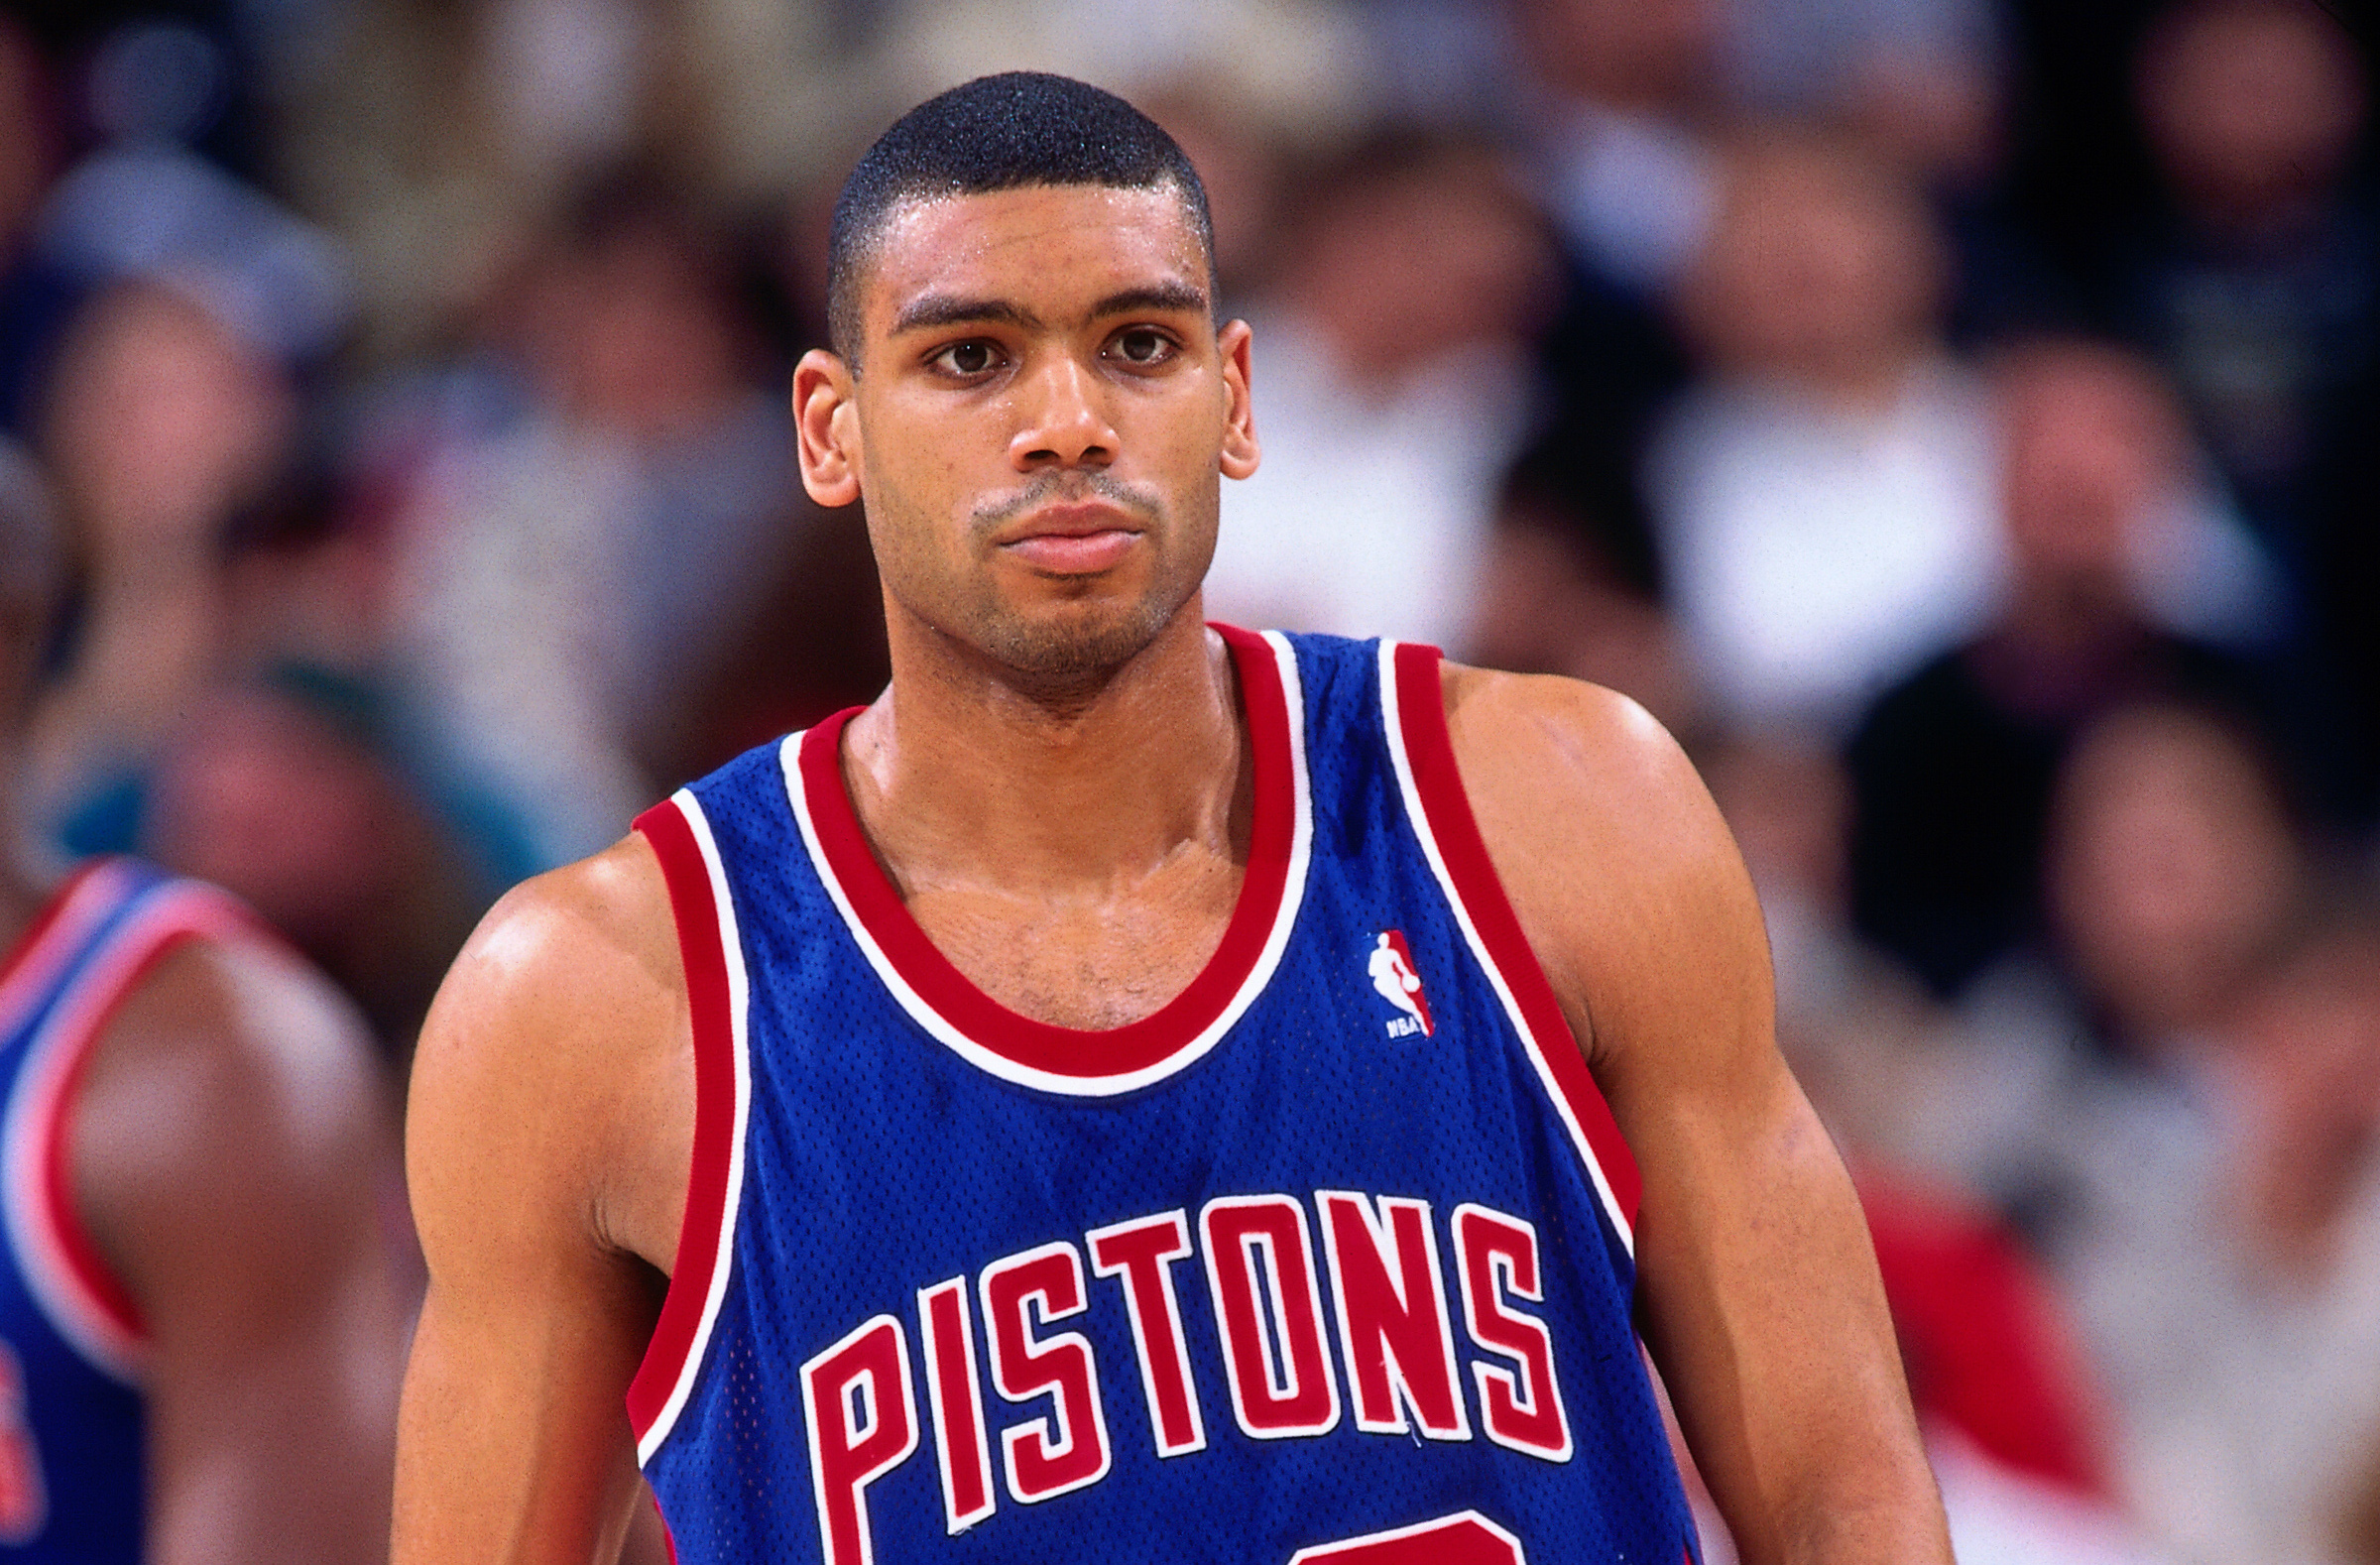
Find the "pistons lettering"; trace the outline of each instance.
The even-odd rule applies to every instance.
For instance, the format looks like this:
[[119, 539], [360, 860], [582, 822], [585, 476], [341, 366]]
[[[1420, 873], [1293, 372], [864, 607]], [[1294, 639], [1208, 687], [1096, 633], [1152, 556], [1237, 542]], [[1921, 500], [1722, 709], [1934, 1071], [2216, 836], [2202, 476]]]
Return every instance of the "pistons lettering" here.
[[[1323, 1438], [1349, 1420], [1361, 1434], [1468, 1443], [1478, 1433], [1500, 1449], [1548, 1462], [1569, 1462], [1575, 1448], [1560, 1388], [1537, 1231], [1528, 1220], [1466, 1201], [1441, 1218], [1424, 1199], [1322, 1189], [1306, 1200], [1279, 1192], [1215, 1198], [1195, 1214], [1179, 1209], [1131, 1219], [992, 1261], [974, 1276], [949, 1276], [914, 1293], [916, 1365], [906, 1321], [878, 1314], [802, 1365], [801, 1387], [820, 1536], [828, 1565], [870, 1565], [869, 1490], [931, 1440], [946, 1528], [954, 1534], [993, 1518], [1002, 1501], [1034, 1505], [1105, 1481], [1114, 1467], [1116, 1437], [1138, 1442], [1130, 1417], [1112, 1435], [1098, 1351], [1079, 1323], [1096, 1310], [1130, 1331], [1147, 1437], [1158, 1459], [1193, 1457], [1211, 1442], [1192, 1353], [1214, 1356], [1239, 1435], [1257, 1440]], [[1178, 1276], [1204, 1272], [1206, 1319], [1187, 1320]]]
[[826, 1559], [836, 1565], [858, 1565], [875, 1559], [865, 1496], [867, 1487], [905, 1460], [919, 1443], [916, 1410], [911, 1394], [906, 1340], [900, 1321], [890, 1315], [876, 1316], [802, 1366], [801, 1380], [815, 1502]]
[[1203, 1450], [1207, 1446], [1203, 1420], [1192, 1378], [1181, 1314], [1172, 1281], [1171, 1264], [1192, 1255], [1186, 1213], [1177, 1210], [1097, 1230], [1087, 1236], [1096, 1272], [1122, 1279], [1157, 1455], [1171, 1458]]
[[1047, 1322], [1082, 1314], [1088, 1306], [1080, 1255], [1070, 1243], [1061, 1242], [993, 1264], [983, 1274], [981, 1286], [995, 1384], [1005, 1399], [1026, 1403], [1048, 1393], [1053, 1414], [1006, 1429], [1002, 1436], [1008, 1492], [1020, 1503], [1034, 1504], [1098, 1481], [1109, 1471], [1110, 1455], [1091, 1342], [1077, 1331], [1036, 1337], [1031, 1313]]
[[1303, 1207], [1289, 1196], [1263, 1196], [1211, 1201], [1202, 1213], [1206, 1261], [1235, 1413], [1242, 1431], [1260, 1440], [1328, 1433], [1340, 1420], [1340, 1403], [1326, 1346], [1314, 1258]]
[[1509, 1307], [1508, 1298], [1542, 1303], [1536, 1233], [1532, 1224], [1468, 1202], [1456, 1209], [1455, 1228], [1466, 1328], [1475, 1343], [1509, 1362], [1510, 1368], [1474, 1364], [1488, 1438], [1511, 1449], [1559, 1463], [1569, 1460], [1574, 1447], [1555, 1380], [1550, 1333], [1542, 1320]]
[[969, 1312], [967, 1279], [962, 1276], [918, 1292], [919, 1312], [947, 1529], [953, 1536], [993, 1513], [995, 1506], [986, 1425]]
[[1471, 1432], [1459, 1385], [1447, 1301], [1426, 1202], [1386, 1196], [1376, 1206], [1355, 1192], [1325, 1191], [1316, 1195], [1332, 1270], [1339, 1336], [1359, 1427], [1367, 1432], [1400, 1434], [1408, 1431], [1407, 1408], [1424, 1435], [1439, 1440], [1468, 1440]]

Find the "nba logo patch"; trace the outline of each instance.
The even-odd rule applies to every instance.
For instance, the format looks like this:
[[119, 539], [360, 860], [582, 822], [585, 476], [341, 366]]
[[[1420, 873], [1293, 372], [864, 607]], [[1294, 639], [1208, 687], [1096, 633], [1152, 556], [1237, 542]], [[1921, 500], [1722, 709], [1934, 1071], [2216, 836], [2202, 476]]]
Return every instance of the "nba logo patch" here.
[[1379, 933], [1368, 960], [1368, 972], [1374, 989], [1402, 1014], [1385, 1022], [1388, 1036], [1432, 1035], [1434, 1026], [1428, 1002], [1403, 931], [1392, 929]]

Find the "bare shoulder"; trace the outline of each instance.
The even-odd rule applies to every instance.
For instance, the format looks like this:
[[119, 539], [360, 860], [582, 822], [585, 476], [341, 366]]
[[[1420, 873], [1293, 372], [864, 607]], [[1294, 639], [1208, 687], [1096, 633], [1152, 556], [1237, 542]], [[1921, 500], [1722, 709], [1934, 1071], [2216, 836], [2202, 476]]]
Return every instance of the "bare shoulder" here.
[[78, 1138], [91, 1137], [95, 1112], [120, 1098], [155, 1100], [158, 1123], [142, 1140], [164, 1144], [184, 1117], [171, 1113], [172, 1101], [198, 1092], [232, 1096], [246, 1103], [254, 1122], [300, 1147], [360, 1117], [386, 1118], [387, 1077], [362, 1019], [346, 998], [301, 959], [265, 940], [208, 937], [185, 940], [171, 948], [125, 998], [101, 1038], [80, 1093]]
[[1765, 944], [1755, 901], [1734, 844], [1693, 766], [1670, 735], [1634, 701], [1600, 686], [1562, 677], [1509, 674], [1450, 664], [1444, 666], [1444, 698], [1458, 767], [1492, 862], [1529, 939], [1594, 1061], [1606, 1066], [1628, 1036], [1646, 1031], [1640, 1012], [1678, 1004], [1678, 990], [1719, 980], [1730, 989], [1729, 1000], [1765, 1006]]
[[1601, 805], [1606, 808], [1691, 810], [1704, 795], [1693, 769], [1666, 730], [1632, 699], [1599, 685], [1561, 676], [1514, 674], [1451, 663], [1443, 664], [1443, 690], [1451, 736], [1475, 807], [1496, 805], [1512, 794], [1535, 801]]
[[418, 1220], [435, 1262], [436, 1225], [449, 1213], [483, 1227], [498, 1215], [481, 1196], [507, 1187], [524, 1194], [517, 1220], [537, 1222], [557, 1215], [545, 1202], [577, 1207], [598, 1242], [669, 1265], [691, 1143], [693, 1088], [685, 987], [671, 909], [658, 863], [641, 836], [631, 835], [600, 854], [522, 884], [489, 911], [456, 960], [428, 1016], [414, 1062], [408, 1119], [408, 1172]]
[[77, 1088], [71, 1144], [77, 1202], [101, 1247], [140, 1294], [161, 1269], [181, 1272], [189, 1244], [207, 1235], [224, 1247], [235, 1224], [255, 1238], [293, 1240], [316, 1224], [338, 1225], [356, 1210], [370, 1210], [376, 1182], [385, 1192], [395, 1175], [393, 1090], [361, 1020], [344, 998], [300, 960], [263, 941], [207, 938], [178, 942], [137, 984], [108, 1023]]
[[631, 835], [598, 855], [523, 883], [507, 894], [482, 919], [450, 970], [423, 1029], [415, 1071], [432, 1078], [493, 1070], [506, 1081], [573, 1075], [609, 1048], [634, 1048], [646, 1038], [639, 1025], [660, 1013], [684, 1011], [684, 988], [672, 915], [658, 863], [641, 837]]

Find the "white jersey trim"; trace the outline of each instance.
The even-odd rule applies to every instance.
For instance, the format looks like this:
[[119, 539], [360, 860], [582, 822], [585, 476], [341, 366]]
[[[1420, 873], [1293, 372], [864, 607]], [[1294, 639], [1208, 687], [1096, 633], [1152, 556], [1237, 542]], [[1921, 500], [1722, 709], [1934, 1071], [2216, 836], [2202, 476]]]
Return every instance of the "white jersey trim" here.
[[1057, 1095], [1096, 1098], [1126, 1094], [1171, 1077], [1202, 1058], [1224, 1037], [1268, 984], [1285, 949], [1304, 896], [1311, 863], [1311, 802], [1305, 743], [1302, 685], [1294, 650], [1279, 632], [1261, 633], [1276, 661], [1285, 696], [1294, 814], [1288, 868], [1275, 917], [1260, 953], [1234, 996], [1212, 1023], [1170, 1054], [1140, 1069], [1107, 1075], [1062, 1074], [1026, 1066], [967, 1032], [928, 1004], [903, 977], [859, 916], [828, 860], [803, 787], [798, 757], [802, 733], [790, 734], [779, 746], [779, 762], [789, 800], [816, 874], [864, 955], [894, 1001], [928, 1033], [971, 1064], [1000, 1079]]
[[[32, 1299], [63, 1341], [99, 1373], [131, 1387], [140, 1385], [148, 1343], [94, 1292], [73, 1262], [51, 1206], [48, 1178], [52, 1149], [69, 1131], [71, 1085], [102, 1031], [143, 974], [173, 941], [236, 936], [244, 926], [219, 892], [170, 881], [147, 893], [71, 982], [27, 1044], [27, 1053], [0, 1125], [0, 1218]], [[88, 876], [73, 901], [96, 897], [101, 906], [117, 905], [120, 869], [110, 865]], [[88, 936], [88, 913], [76, 919], [75, 935]], [[60, 915], [60, 925], [77, 916], [71, 905]]]
[[[1569, 1135], [1604, 1209], [1631, 1261], [1634, 1255], [1632, 1226], [1610, 1184], [1586, 1132], [1558, 1084], [1547, 1056], [1548, 1040], [1539, 1038], [1531, 1027], [1503, 972], [1482, 936], [1442, 853], [1416, 782], [1406, 744], [1403, 714], [1400, 710], [1395, 663], [1396, 642], [1383, 639], [1378, 647], [1378, 673], [1385, 735], [1407, 816], [1472, 952], [1494, 991], [1525, 1049], [1543, 1093]], [[1577, 1048], [1576, 1040], [1566, 1037], [1552, 1041], [1552, 1046]]]
[[727, 977], [734, 1072], [734, 1106], [725, 1190], [716, 1249], [694, 1337], [657, 1416], [638, 1439], [639, 1467], [648, 1464], [674, 1427], [702, 1366], [733, 1269], [736, 1232], [745, 1173], [747, 1135], [752, 1086], [749, 1050], [749, 983], [737, 916], [716, 841], [699, 801], [689, 789], [680, 788], [670, 799], [687, 823], [699, 849], [709, 881]]

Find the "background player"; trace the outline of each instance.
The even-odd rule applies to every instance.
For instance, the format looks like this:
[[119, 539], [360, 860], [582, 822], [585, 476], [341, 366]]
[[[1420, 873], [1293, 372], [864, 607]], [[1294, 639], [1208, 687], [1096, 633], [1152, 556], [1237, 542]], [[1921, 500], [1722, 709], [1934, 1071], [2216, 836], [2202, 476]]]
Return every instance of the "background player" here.
[[[0, 1191], [7, 1245], [0, 1259], [0, 1557], [96, 1565], [136, 1562], [363, 1561], [383, 1557], [389, 1451], [410, 1285], [393, 1226], [395, 1147], [384, 1078], [347, 1004], [256, 929], [228, 898], [126, 860], [99, 861], [55, 884], [35, 879], [21, 864], [12, 825], [0, 876]], [[0, 509], [0, 779], [18, 774], [20, 725], [60, 588], [58, 543], [24, 484], [9, 482]]]
[[[1019, 173], [1012, 130], [1062, 159], [1143, 135], [1074, 86], [1024, 88], [994, 136], [981, 82], [971, 100], [986, 151], [959, 134], [874, 208], [864, 188], [838, 238], [838, 355], [805, 358], [794, 383], [806, 487], [828, 505], [862, 499], [885, 584], [894, 678], [799, 787], [856, 813], [859, 862], [883, 865], [907, 916], [984, 1006], [1090, 1040], [1173, 1009], [1232, 925], [1254, 863], [1256, 697], [1198, 612], [1222, 478], [1254, 470], [1248, 326], [1216, 327], [1203, 212], [1185, 165], [1142, 174]], [[1677, 749], [1630, 704], [1589, 686], [1446, 669], [1444, 731], [1496, 876], [1642, 1168], [1641, 1317], [1694, 1448], [1747, 1559], [1947, 1560], [1941, 1512], [1917, 1443], [1858, 1213], [1836, 1155], [1775, 1052], [1760, 915], [1724, 828]], [[840, 1290], [844, 1276], [755, 1274], [754, 1258], [849, 1227], [868, 1244], [872, 1180], [890, 1198], [899, 1166], [844, 1167], [857, 1192], [818, 1188], [803, 1231], [732, 1232], [741, 1272], [686, 1264], [721, 1238], [699, 1193], [744, 1176], [784, 1184], [781, 1138], [742, 1150], [697, 1127], [721, 1082], [698, 1088], [693, 1018], [731, 1016], [734, 977], [694, 994], [670, 908], [711, 892], [668, 881], [646, 840], [635, 838], [509, 898], [455, 969], [416, 1056], [410, 1164], [431, 1281], [409, 1381], [399, 1475], [398, 1557], [587, 1560], [614, 1546], [628, 1519], [638, 1453], [620, 1405], [652, 1344], [728, 1296]], [[789, 1368], [750, 1346], [695, 1395], [728, 1399], [746, 1460], [734, 1495], [679, 1516], [681, 1548], [766, 1551], [749, 1506], [829, 1510], [819, 1430], [839, 1421], [847, 1458], [900, 1462], [908, 1364], [877, 1370], [866, 1396], [783, 1403]], [[886, 1042], [835, 1010], [751, 1020], [862, 1057]], [[872, 1104], [754, 1104], [753, 1117], [865, 1121]], [[869, 1557], [865, 1507], [856, 1531], [825, 1533], [835, 1557]], [[877, 1001], [864, 967], [844, 978], [853, 1016]], [[1349, 971], [1373, 1005], [1359, 947]]]

